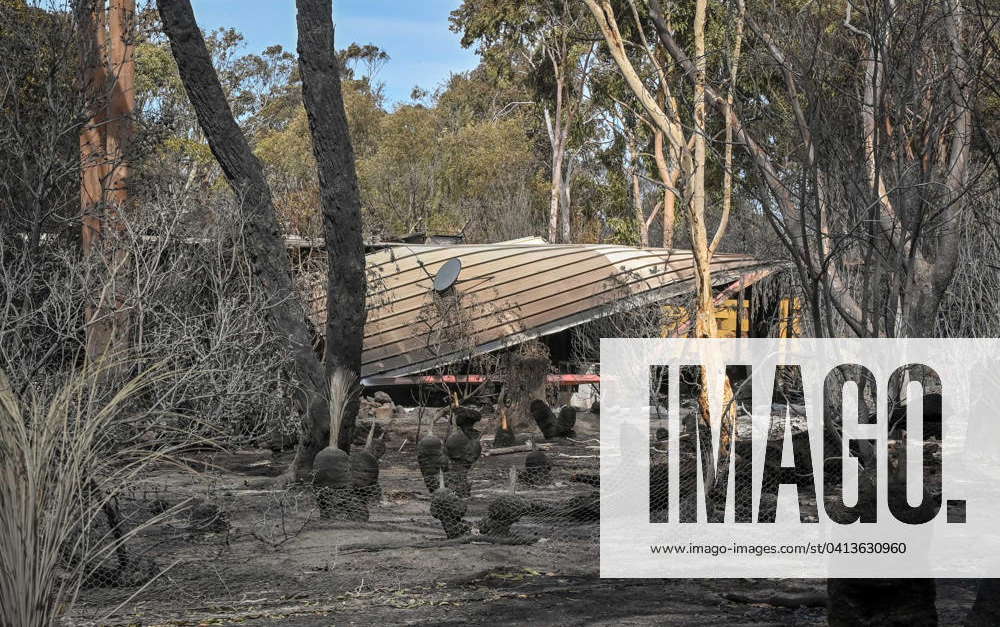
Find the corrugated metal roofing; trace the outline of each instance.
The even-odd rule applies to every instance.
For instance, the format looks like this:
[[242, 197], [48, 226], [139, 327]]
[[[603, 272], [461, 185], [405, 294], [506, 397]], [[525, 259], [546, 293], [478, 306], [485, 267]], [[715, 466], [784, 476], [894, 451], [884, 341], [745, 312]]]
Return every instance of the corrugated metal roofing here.
[[[416, 373], [552, 333], [607, 315], [625, 305], [673, 297], [694, 290], [691, 251], [635, 248], [605, 245], [548, 245], [531, 239], [497, 244], [444, 246], [398, 245], [368, 255], [368, 318], [365, 331], [362, 376], [398, 376]], [[732, 282], [743, 275], [777, 267], [743, 255], [717, 254], [712, 261], [713, 279], [717, 284]], [[447, 261], [457, 257], [463, 265], [454, 289], [440, 296], [431, 288], [436, 271]], [[314, 294], [312, 316], [320, 329], [325, 321], [325, 300], [319, 292]]]

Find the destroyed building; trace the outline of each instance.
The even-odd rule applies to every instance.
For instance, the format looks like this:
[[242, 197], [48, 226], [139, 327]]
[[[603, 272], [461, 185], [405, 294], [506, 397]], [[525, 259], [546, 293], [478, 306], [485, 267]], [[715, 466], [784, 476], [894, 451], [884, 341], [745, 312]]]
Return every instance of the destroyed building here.
[[[470, 361], [537, 339], [548, 346], [554, 370], [548, 382], [569, 386], [598, 381], [597, 376], [571, 359], [574, 329], [631, 308], [656, 306], [665, 313], [658, 335], [683, 335], [688, 328], [675, 303], [693, 295], [695, 289], [692, 253], [688, 250], [647, 249], [601, 244], [549, 244], [540, 238], [531, 237], [497, 243], [446, 245], [397, 243], [385, 245], [367, 255], [368, 287], [368, 313], [364, 341], [362, 381], [367, 388], [483, 380], [490, 374], [469, 369]], [[771, 298], [766, 307], [756, 307], [772, 318], [763, 325], [751, 315], [749, 304], [753, 287], [781, 269], [781, 265], [738, 254], [715, 254], [711, 267], [722, 330], [730, 328], [732, 337], [790, 333], [792, 326], [786, 319], [778, 332], [773, 332], [775, 317], [789, 315], [789, 301]], [[317, 276], [309, 290], [309, 315], [316, 328], [323, 328], [326, 316], [325, 280]]]

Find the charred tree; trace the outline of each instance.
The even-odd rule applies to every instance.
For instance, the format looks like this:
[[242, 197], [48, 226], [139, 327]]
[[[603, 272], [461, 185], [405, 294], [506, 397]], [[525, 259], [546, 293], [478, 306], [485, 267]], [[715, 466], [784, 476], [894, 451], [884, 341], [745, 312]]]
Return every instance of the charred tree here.
[[[328, 400], [325, 393], [326, 377], [323, 366], [312, 349], [312, 338], [307, 326], [304, 311], [294, 291], [291, 266], [284, 244], [269, 188], [266, 183], [259, 163], [233, 116], [212, 63], [189, 0], [158, 0], [157, 4], [180, 76], [211, 150], [221, 167], [227, 180], [239, 198], [246, 221], [245, 248], [256, 277], [272, 299], [271, 319], [275, 332], [287, 339], [296, 378], [296, 401], [303, 418], [303, 439], [299, 450], [313, 451], [313, 455], [297, 455], [294, 473], [300, 479], [310, 472], [316, 447], [323, 445], [321, 435], [328, 431]], [[339, 445], [346, 449], [350, 443], [342, 438]]]
[[[360, 374], [365, 318], [365, 265], [360, 204], [354, 157], [341, 90], [340, 71], [335, 53], [332, 14], [332, 0], [297, 0], [298, 55], [302, 79], [303, 101], [308, 117], [319, 181], [327, 259], [327, 313], [324, 361], [328, 369], [340, 368]], [[358, 396], [353, 396], [345, 410], [339, 436], [340, 447], [348, 450], [358, 410]], [[314, 422], [312, 435], [301, 443], [299, 461], [311, 459], [325, 443], [324, 423]]]

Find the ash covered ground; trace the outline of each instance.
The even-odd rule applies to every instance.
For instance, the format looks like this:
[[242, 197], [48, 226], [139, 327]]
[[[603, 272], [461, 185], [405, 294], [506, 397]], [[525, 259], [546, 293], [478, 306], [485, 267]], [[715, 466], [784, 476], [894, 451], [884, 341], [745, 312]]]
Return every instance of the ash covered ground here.
[[[128, 546], [133, 570], [110, 585], [98, 580], [84, 590], [70, 620], [74, 624], [95, 624], [96, 617], [113, 612], [102, 624], [138, 625], [266, 624], [303, 625], [356, 624], [533, 624], [824, 625], [823, 580], [603, 580], [598, 577], [598, 521], [560, 516], [527, 516], [511, 529], [525, 544], [447, 540], [439, 522], [430, 516], [430, 498], [415, 460], [416, 412], [398, 412], [385, 436], [387, 449], [381, 460], [381, 499], [370, 507], [369, 522], [340, 522], [321, 518], [309, 487], [283, 487], [275, 481], [291, 461], [292, 453], [258, 449], [196, 452], [188, 455], [188, 468], [162, 467], [120, 503], [122, 512], [136, 520], [191, 498], [182, 511], [142, 534]], [[574, 437], [544, 443], [553, 468], [550, 479], [539, 486], [517, 482], [516, 493], [535, 502], [555, 505], [592, 494], [595, 487], [575, 479], [598, 474], [597, 439], [599, 416], [581, 412]], [[472, 491], [466, 518], [474, 523], [484, 517], [491, 499], [510, 492], [510, 467], [523, 468], [527, 452], [484, 455], [470, 472]], [[974, 599], [974, 581], [946, 580], [939, 583], [938, 605], [941, 624], [959, 624]], [[484, 452], [490, 452], [496, 418], [487, 415], [480, 424]], [[803, 599], [804, 607], [787, 607], [781, 599]]]

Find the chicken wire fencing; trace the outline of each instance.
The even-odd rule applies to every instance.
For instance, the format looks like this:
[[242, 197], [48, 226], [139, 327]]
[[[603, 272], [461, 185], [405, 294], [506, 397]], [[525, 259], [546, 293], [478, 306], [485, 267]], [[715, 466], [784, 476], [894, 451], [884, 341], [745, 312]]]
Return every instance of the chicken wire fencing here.
[[[378, 432], [376, 439], [360, 435], [350, 457], [352, 486], [332, 496], [329, 488], [314, 484], [277, 484], [294, 453], [273, 442], [274, 450], [250, 448], [231, 451], [193, 451], [182, 464], [161, 467], [120, 493], [107, 511], [79, 533], [96, 546], [116, 536], [129, 539], [88, 567], [73, 614], [75, 623], [127, 622], [154, 609], [159, 619], [242, 610], [251, 601], [266, 599], [268, 603], [330, 594], [330, 576], [347, 577], [349, 587], [378, 585], [408, 590], [425, 575], [420, 559], [451, 559], [450, 551], [477, 544], [508, 549], [511, 568], [545, 562], [558, 563], [569, 554], [582, 569], [596, 574], [599, 510], [597, 416], [580, 419], [586, 433], [546, 441], [539, 432], [518, 431], [517, 443], [494, 455], [495, 417], [487, 415], [471, 427], [461, 428], [445, 417], [419, 431], [407, 423], [371, 430], [369, 421], [358, 422], [358, 432]], [[455, 574], [472, 575], [482, 568], [477, 563], [454, 562]], [[438, 457], [432, 471], [428, 467], [427, 446], [438, 440]], [[527, 547], [531, 553], [519, 555], [519, 547]]]
[[[332, 577], [351, 586], [380, 585], [408, 589], [428, 573], [427, 563], [470, 576], [482, 566], [460, 547], [485, 546], [501, 551], [505, 565], [531, 567], [572, 563], [579, 572], [597, 574], [600, 525], [600, 412], [532, 403], [532, 414], [520, 422], [493, 407], [440, 409], [435, 419], [414, 419], [412, 410], [366, 401], [380, 419], [359, 421], [350, 459], [350, 487], [335, 489], [317, 484], [276, 484], [294, 452], [283, 448], [194, 452], [184, 467], [162, 467], [118, 496], [115, 506], [85, 532], [97, 539], [142, 529], [88, 571], [75, 616], [85, 623], [117, 607], [115, 617], [133, 617], [152, 607], [172, 606], [177, 616], [186, 616], [202, 608], [236, 607], [263, 598], [275, 603], [330, 594]], [[668, 419], [663, 408], [664, 390], [651, 383], [649, 434], [651, 522], [665, 520], [668, 510]], [[680, 442], [692, 439], [697, 422], [682, 417], [698, 413], [691, 403], [681, 403]], [[697, 463], [693, 448], [681, 445], [680, 465]], [[738, 433], [735, 464], [745, 463], [739, 441], [749, 434]], [[712, 490], [707, 498], [698, 493], [712, 516]], [[783, 434], [775, 433], [772, 445], [780, 446]]]

